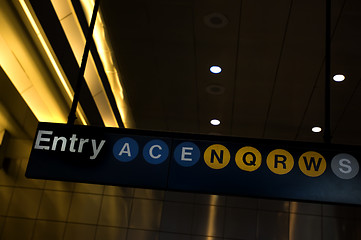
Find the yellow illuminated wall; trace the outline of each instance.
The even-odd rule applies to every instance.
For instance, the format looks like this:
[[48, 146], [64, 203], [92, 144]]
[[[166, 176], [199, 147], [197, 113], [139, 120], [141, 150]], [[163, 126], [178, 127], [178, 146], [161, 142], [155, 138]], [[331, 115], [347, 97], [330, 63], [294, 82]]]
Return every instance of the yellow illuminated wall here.
[[[11, 1], [1, 1], [0, 18], [1, 27], [0, 32], [0, 64], [39, 121], [63, 123], [67, 121], [67, 117], [74, 93], [42, 29], [30, 5], [27, 0], [15, 0]], [[111, 127], [119, 127], [93, 59], [90, 53], [85, 71], [84, 77], [105, 125]], [[85, 39], [71, 4], [67, 1], [53, 1], [54, 7], [79, 65], [81, 60], [85, 43]], [[125, 101], [118, 74], [114, 66], [110, 64], [111, 58], [100, 48], [100, 54], [114, 94], [119, 112], [126, 127], [134, 127], [134, 122]], [[87, 124], [86, 114], [79, 105], [76, 111], [81, 124]], [[95, 38], [99, 46], [108, 46], [104, 39]]]
[[[98, 51], [113, 94], [120, 114], [125, 127], [135, 127], [131, 112], [127, 104], [124, 96], [117, 69], [113, 64], [110, 48], [104, 32], [103, 24], [99, 10], [93, 35], [96, 46]], [[66, 1], [52, 0], [52, 3], [62, 26], [74, 53], [79, 65], [80, 65], [85, 44], [85, 38], [82, 31], [74, 10], [70, 2]], [[97, 105], [104, 122], [106, 126], [115, 127], [117, 126], [116, 120], [97, 70], [97, 69], [92, 56], [90, 53], [88, 60], [87, 66], [85, 70], [85, 79], [88, 85], [92, 95]], [[88, 1], [81, 1], [86, 16], [89, 22], [92, 14], [94, 3], [90, 0]]]
[[[135, 127], [131, 112], [127, 105], [126, 100], [124, 95], [119, 72], [114, 64], [111, 47], [108, 45], [109, 41], [106, 37], [105, 29], [101, 15], [101, 10], [99, 10], [95, 24], [94, 33], [94, 40], [96, 45], [108, 79], [119, 110], [124, 123], [125, 127]], [[80, 0], [87, 19], [89, 23], [90, 21], [92, 12], [94, 4], [94, 0]]]
[[33, 43], [26, 30], [14, 10], [11, 6], [9, 1], [0, 1], [0, 64], [26, 102], [37, 117], [39, 121], [60, 122], [66, 122], [69, 103], [62, 95], [54, 82], [54, 77], [45, 64], [35, 45]]

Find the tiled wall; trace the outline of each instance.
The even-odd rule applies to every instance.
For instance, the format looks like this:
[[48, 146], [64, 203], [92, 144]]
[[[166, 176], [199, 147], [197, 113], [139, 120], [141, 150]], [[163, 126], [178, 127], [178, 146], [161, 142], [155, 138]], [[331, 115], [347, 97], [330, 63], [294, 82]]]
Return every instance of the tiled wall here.
[[356, 207], [306, 203], [224, 196], [216, 196], [188, 193], [168, 192], [153, 190], [125, 188], [120, 187], [61, 182], [45, 180], [36, 180], [26, 179], [24, 175], [27, 163], [27, 159], [8, 159], [5, 163], [5, 167], [0, 170], [0, 239], [7, 240], [15, 239], [24, 240], [51, 240], [66, 239], [86, 240], [93, 239], [100, 240], [113, 239], [136, 240], [148, 239], [157, 240], [207, 240], [230, 239], [300, 240], [323, 239], [338, 240], [343, 239], [352, 240], [361, 239], [361, 208]]

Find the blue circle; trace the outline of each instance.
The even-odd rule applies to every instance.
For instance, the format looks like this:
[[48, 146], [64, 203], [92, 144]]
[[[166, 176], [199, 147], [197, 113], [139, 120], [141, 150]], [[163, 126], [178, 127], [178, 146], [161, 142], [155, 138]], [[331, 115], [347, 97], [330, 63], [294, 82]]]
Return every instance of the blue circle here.
[[156, 139], [157, 140], [152, 140], [150, 141], [144, 146], [143, 151], [143, 156], [146, 161], [151, 164], [159, 164], [163, 162], [167, 159], [169, 154], [169, 150], [168, 146], [164, 141]]
[[198, 146], [191, 142], [183, 142], [176, 147], [174, 153], [174, 157], [177, 163], [182, 166], [185, 167], [190, 167], [196, 164], [200, 158], [200, 151], [198, 147]]
[[119, 139], [114, 145], [113, 148], [113, 154], [115, 158], [122, 162], [129, 162], [133, 160], [133, 159], [137, 157], [139, 151], [139, 147], [137, 142], [134, 139], [127, 137]]

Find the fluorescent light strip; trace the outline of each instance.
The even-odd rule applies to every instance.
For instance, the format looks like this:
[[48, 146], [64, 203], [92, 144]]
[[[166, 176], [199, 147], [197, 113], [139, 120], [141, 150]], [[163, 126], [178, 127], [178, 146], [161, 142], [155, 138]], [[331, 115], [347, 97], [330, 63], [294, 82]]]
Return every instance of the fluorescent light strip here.
[[[39, 29], [27, 5], [24, 0], [19, 0], [20, 3], [29, 21], [37, 36], [51, 63], [61, 82], [61, 83], [65, 90], [70, 100], [73, 101], [73, 93], [67, 82], [64, 77], [56, 61]], [[84, 114], [80, 107], [81, 106], [78, 106], [77, 111], [77, 113], [83, 125], [87, 125], [87, 122]]]

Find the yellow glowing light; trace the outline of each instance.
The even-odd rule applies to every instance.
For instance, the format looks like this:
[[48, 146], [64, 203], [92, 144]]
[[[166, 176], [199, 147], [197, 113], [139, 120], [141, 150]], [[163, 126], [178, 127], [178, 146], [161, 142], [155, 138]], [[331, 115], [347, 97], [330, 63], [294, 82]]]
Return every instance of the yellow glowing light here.
[[[127, 105], [124, 98], [123, 89], [121, 85], [118, 72], [113, 62], [111, 51], [108, 44], [103, 23], [101, 16], [100, 10], [99, 10], [95, 24], [94, 33], [94, 41], [97, 47], [97, 49], [104, 67], [107, 77], [116, 101], [117, 106], [119, 111], [125, 127], [131, 127], [133, 121]], [[80, 0], [86, 17], [89, 22], [93, 11], [94, 4], [94, 0]]]
[[[52, 4], [64, 31], [75, 57], [79, 65], [81, 64], [84, 48], [86, 40], [83, 33], [80, 25], [74, 10], [70, 2], [71, 1], [58, 1], [52, 0]], [[117, 127], [119, 126], [105, 90], [101, 79], [99, 75], [98, 70], [91, 53], [90, 53], [88, 58], [87, 63], [84, 74], [84, 78], [88, 86], [92, 96], [98, 109], [103, 121], [105, 126], [110, 127]], [[96, 36], [93, 34], [94, 38]]]
[[26, 27], [32, 28], [21, 6], [20, 2], [4, 1], [0, 1], [0, 63], [1, 67], [36, 117], [39, 121], [62, 122], [66, 121], [67, 110], [68, 106], [63, 96], [54, 82], [49, 80], [55, 77], [48, 71], [48, 67], [44, 63], [40, 53], [37, 49], [37, 45], [41, 46], [39, 41], [30, 37], [36, 33], [27, 31]]
[[[71, 101], [73, 100], [73, 92], [68, 82], [65, 78], [64, 75], [60, 69], [49, 47], [41, 33], [33, 16], [30, 10], [25, 2], [25, 0], [19, 0], [20, 3], [28, 19], [38, 38], [50, 61], [66, 92], [68, 96]], [[84, 114], [80, 106], [77, 109], [77, 113], [82, 123], [82, 124], [87, 125], [87, 122]]]

